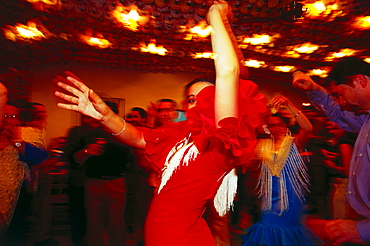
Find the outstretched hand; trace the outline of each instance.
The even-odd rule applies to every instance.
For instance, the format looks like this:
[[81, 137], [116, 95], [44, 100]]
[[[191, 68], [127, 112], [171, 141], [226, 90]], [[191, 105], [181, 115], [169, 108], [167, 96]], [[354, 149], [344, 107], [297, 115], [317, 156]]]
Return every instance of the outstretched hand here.
[[56, 79], [57, 86], [65, 90], [71, 94], [64, 94], [61, 89], [54, 92], [55, 96], [62, 99], [68, 103], [57, 103], [57, 106], [61, 108], [76, 111], [100, 121], [102, 120], [109, 114], [110, 110], [103, 100], [91, 89], [86, 86], [83, 82], [70, 72], [66, 72], [66, 79], [60, 76], [59, 75]]

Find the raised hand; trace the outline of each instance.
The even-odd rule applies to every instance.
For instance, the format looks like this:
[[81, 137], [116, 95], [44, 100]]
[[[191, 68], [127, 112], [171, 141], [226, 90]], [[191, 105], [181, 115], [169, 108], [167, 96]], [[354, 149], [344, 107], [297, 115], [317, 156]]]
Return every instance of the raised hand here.
[[89, 88], [75, 76], [68, 71], [66, 79], [60, 76], [57, 77], [55, 81], [59, 87], [65, 90], [71, 94], [66, 94], [59, 90], [55, 91], [55, 96], [64, 100], [70, 103], [57, 103], [57, 106], [61, 108], [76, 111], [93, 118], [101, 121], [110, 113], [110, 109], [104, 102], [93, 90]]
[[208, 23], [210, 23], [209, 19], [209, 15], [210, 15], [215, 12], [215, 11], [220, 13], [222, 17], [227, 17], [227, 16], [229, 13], [229, 7], [227, 2], [223, 0], [218, 0], [220, 1], [214, 1], [213, 5], [211, 6], [209, 10], [206, 18]]
[[318, 89], [318, 85], [311, 79], [311, 77], [304, 73], [300, 71], [297, 71], [293, 73], [293, 80], [292, 85], [295, 89], [296, 88], [304, 90], [314, 90]]
[[274, 108], [278, 109], [281, 105], [283, 106], [287, 106], [289, 102], [290, 102], [288, 98], [282, 95], [278, 95], [274, 97], [271, 101], [271, 106]]

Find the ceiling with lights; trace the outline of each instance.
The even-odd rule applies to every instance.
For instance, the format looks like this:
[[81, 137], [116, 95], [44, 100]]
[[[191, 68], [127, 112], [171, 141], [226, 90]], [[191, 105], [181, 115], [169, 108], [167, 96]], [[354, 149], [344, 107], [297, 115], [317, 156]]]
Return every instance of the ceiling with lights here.
[[[0, 4], [0, 73], [11, 69], [32, 71], [46, 66], [69, 63], [70, 61], [102, 66], [160, 72], [212, 72], [214, 67], [210, 39], [210, 28], [204, 20], [207, 11], [214, 0], [2, 0]], [[255, 74], [280, 74], [300, 69], [317, 76], [325, 77], [332, 63], [345, 56], [357, 56], [370, 62], [370, 19], [369, 0], [304, 0], [300, 1], [284, 0], [228, 0], [232, 10], [231, 25], [245, 58], [245, 65]]]

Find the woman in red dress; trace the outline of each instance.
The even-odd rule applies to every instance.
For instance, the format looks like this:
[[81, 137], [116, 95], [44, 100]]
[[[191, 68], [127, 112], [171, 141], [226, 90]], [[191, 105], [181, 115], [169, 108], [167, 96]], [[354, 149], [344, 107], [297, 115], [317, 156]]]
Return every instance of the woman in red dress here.
[[[179, 246], [183, 245], [200, 246], [214, 245], [211, 233], [202, 216], [209, 199], [213, 199], [223, 179], [236, 165], [245, 163], [251, 155], [256, 142], [255, 129], [258, 125], [262, 114], [266, 112], [267, 99], [257, 91], [257, 87], [252, 81], [239, 81], [239, 63], [238, 56], [233, 43], [234, 38], [227, 20], [228, 6], [226, 2], [222, 0], [214, 3], [208, 12], [207, 19], [212, 27], [212, 47], [215, 54], [216, 86], [205, 80], [196, 81], [187, 88], [188, 109], [186, 114], [187, 120], [163, 128], [151, 129], [143, 132], [127, 123], [107, 107], [100, 97], [73, 75], [67, 72], [67, 81], [59, 76], [58, 86], [71, 93], [66, 94], [59, 91], [55, 92], [56, 96], [67, 101], [69, 103], [58, 103], [59, 107], [80, 112], [100, 121], [104, 127], [119, 139], [132, 146], [145, 149], [152, 163], [163, 170], [161, 184], [152, 201], [148, 214], [145, 226], [144, 238], [146, 246]], [[216, 208], [220, 204], [215, 203]]]

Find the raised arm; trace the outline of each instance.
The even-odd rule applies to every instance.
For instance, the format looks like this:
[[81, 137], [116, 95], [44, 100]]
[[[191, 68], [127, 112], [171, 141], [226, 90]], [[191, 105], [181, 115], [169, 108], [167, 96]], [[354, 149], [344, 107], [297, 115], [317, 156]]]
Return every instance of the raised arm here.
[[238, 111], [238, 106], [237, 102], [238, 96], [239, 74], [239, 63], [237, 54], [234, 48], [233, 42], [230, 35], [233, 35], [227, 19], [228, 10], [229, 6], [225, 1], [221, 0], [222, 1], [215, 1], [213, 5], [211, 6], [207, 16], [208, 21], [212, 27], [212, 32], [211, 37], [213, 53], [215, 54], [216, 87], [215, 102], [215, 120], [217, 125], [220, 120], [227, 117], [237, 117]]
[[65, 109], [76, 111], [100, 121], [103, 127], [109, 132], [125, 143], [134, 147], [143, 148], [145, 147], [145, 143], [142, 132], [130, 124], [126, 122], [111, 110], [97, 94], [93, 90], [89, 88], [82, 82], [70, 73], [67, 73], [67, 82], [64, 78], [58, 77], [57, 85], [70, 93], [71, 94], [66, 94], [59, 90], [55, 92], [55, 96], [56, 96], [66, 101], [66, 103], [57, 103], [58, 107]]
[[296, 143], [299, 149], [303, 150], [309, 139], [313, 130], [313, 127], [311, 123], [307, 118], [287, 97], [280, 95], [274, 97], [271, 101], [272, 106], [275, 108], [279, 108], [280, 105], [286, 106], [296, 120], [300, 128], [298, 135], [296, 137]]

